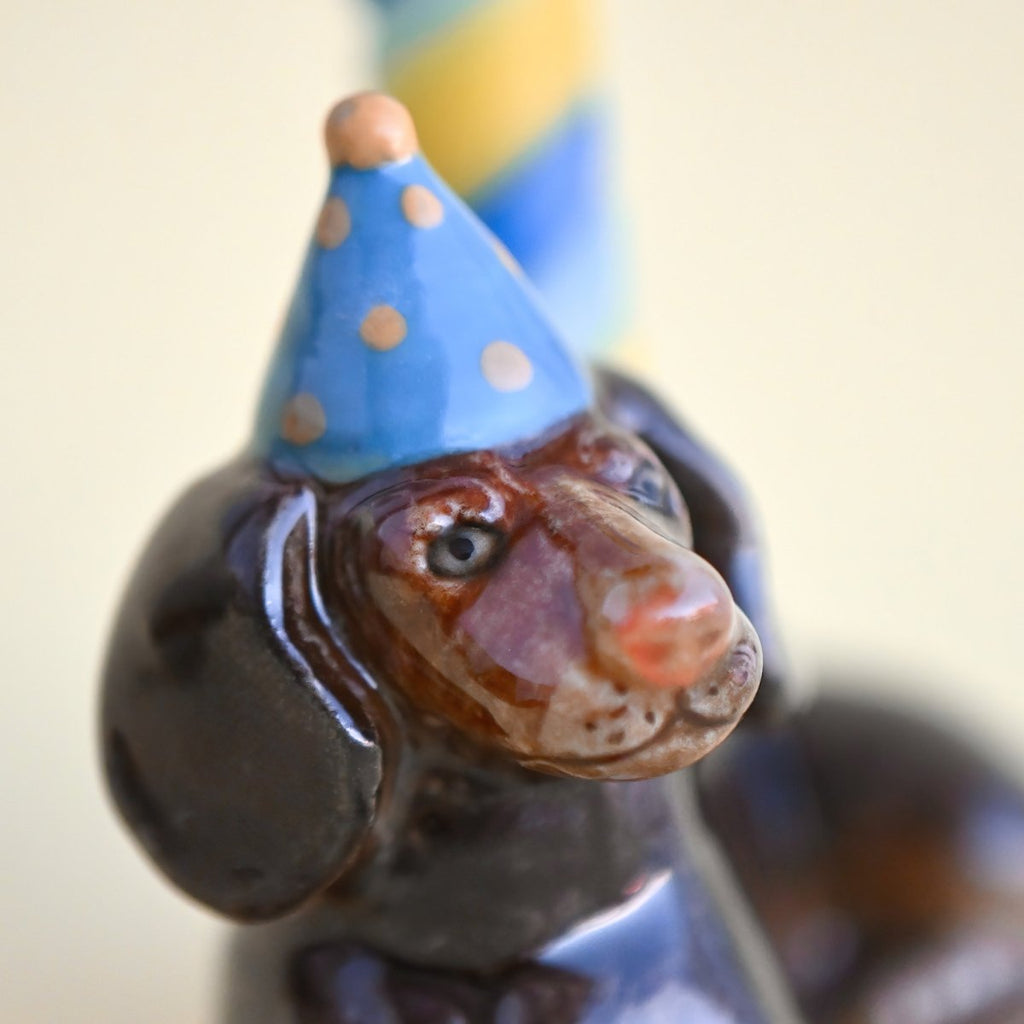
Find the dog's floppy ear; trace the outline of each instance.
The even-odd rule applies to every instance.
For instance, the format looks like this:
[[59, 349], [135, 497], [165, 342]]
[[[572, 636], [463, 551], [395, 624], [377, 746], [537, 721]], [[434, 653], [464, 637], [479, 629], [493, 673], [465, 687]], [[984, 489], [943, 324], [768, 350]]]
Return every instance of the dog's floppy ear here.
[[792, 695], [785, 655], [778, 637], [765, 580], [763, 551], [752, 506], [741, 484], [719, 458], [706, 448], [660, 401], [638, 383], [603, 367], [596, 374], [599, 406], [604, 414], [615, 424], [638, 435], [656, 453], [677, 484], [688, 506], [693, 528], [695, 551], [717, 569], [729, 586], [735, 601], [753, 623], [762, 644], [764, 664], [761, 687], [746, 717], [768, 719], [785, 713]]
[[372, 715], [366, 710], [369, 687], [322, 615], [316, 580], [316, 502], [310, 490], [273, 481], [256, 466], [241, 461], [199, 482], [179, 500], [153, 536], [124, 598], [111, 641], [105, 671], [101, 724], [106, 773], [118, 809], [155, 862], [183, 890], [216, 910], [241, 919], [262, 919], [286, 912], [334, 881], [354, 858], [366, 836], [382, 783], [382, 759]]

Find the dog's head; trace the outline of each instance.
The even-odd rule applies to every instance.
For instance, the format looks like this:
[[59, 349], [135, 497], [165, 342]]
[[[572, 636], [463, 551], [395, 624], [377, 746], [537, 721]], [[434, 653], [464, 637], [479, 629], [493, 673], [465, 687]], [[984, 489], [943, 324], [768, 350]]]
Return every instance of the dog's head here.
[[449, 456], [330, 489], [289, 482], [252, 463], [238, 463], [194, 486], [160, 526], [125, 598], [107, 665], [102, 723], [107, 766], [117, 804], [156, 860], [182, 887], [217, 908], [238, 916], [269, 916], [286, 910], [333, 881], [358, 854], [409, 734], [437, 730], [458, 734], [469, 750], [551, 773], [601, 779], [642, 778], [679, 769], [707, 753], [734, 727], [755, 693], [761, 667], [758, 640], [719, 574], [693, 550], [686, 505], [663, 466], [640, 439], [586, 414], [540, 446]]

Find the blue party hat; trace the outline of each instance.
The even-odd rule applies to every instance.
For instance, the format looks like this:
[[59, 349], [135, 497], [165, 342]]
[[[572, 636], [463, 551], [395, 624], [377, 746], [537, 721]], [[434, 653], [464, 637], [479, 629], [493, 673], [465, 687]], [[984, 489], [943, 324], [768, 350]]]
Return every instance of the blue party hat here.
[[332, 167], [330, 186], [260, 403], [254, 450], [283, 471], [309, 474], [329, 483], [344, 483], [384, 468], [410, 464], [446, 454], [504, 446], [539, 437], [591, 404], [588, 385], [538, 306], [535, 294], [498, 242], [420, 156], [410, 115], [400, 103], [380, 93], [362, 93], [338, 105], [327, 119], [326, 136]]

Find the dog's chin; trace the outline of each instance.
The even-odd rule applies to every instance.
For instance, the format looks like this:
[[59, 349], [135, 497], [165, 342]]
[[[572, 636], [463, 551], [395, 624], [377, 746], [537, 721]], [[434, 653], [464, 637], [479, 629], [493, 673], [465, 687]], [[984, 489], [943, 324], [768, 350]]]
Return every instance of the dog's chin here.
[[667, 774], [689, 766], [708, 754], [732, 732], [755, 697], [761, 677], [762, 658], [760, 645], [752, 626], [742, 613], [737, 613], [736, 638], [728, 651], [702, 679], [679, 695], [676, 712], [653, 737], [630, 750], [608, 756], [582, 759], [563, 757], [523, 759], [523, 766], [550, 774], [579, 778], [615, 781], [647, 779]]

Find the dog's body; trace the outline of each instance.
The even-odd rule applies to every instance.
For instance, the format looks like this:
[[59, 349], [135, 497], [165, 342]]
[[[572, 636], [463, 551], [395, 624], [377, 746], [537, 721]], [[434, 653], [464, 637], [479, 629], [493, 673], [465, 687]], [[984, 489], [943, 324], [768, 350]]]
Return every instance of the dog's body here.
[[450, 1021], [519, 1021], [525, 1024], [666, 1020], [769, 1022], [786, 1020], [775, 997], [752, 972], [752, 961], [765, 952], [757, 947], [752, 924], [722, 909], [720, 883], [728, 884], [706, 860], [705, 837], [686, 791], [687, 776], [636, 782], [602, 782], [549, 778], [496, 765], [474, 765], [436, 748], [424, 752], [408, 805], [370, 863], [332, 889], [317, 905], [283, 921], [241, 928], [234, 939], [226, 1015], [228, 1024], [342, 1024]]
[[[169, 524], [207, 520], [218, 526], [195, 551], [173, 536], [156, 543], [158, 571], [142, 570], [160, 592], [132, 594], [111, 670], [109, 757], [114, 786], [128, 817], [180, 884], [233, 914], [268, 916], [333, 875], [328, 891], [282, 922], [244, 928], [234, 946], [226, 1018], [231, 1024], [487, 1021], [592, 1022], [677, 1020], [754, 1022], [787, 1020], [782, 975], [813, 1020], [834, 1020], [848, 1007], [870, 1021], [871, 991], [895, 985], [886, 971], [958, 936], [984, 909], [977, 861], [947, 855], [941, 888], [969, 894], [957, 912], [878, 919], [879, 903], [906, 872], [902, 811], [909, 806], [951, 808], [930, 836], [935, 850], [960, 851], [969, 828], [998, 794], [1011, 820], [1024, 821], [1024, 806], [1015, 790], [966, 760], [933, 736], [922, 764], [914, 765], [913, 728], [879, 712], [869, 719], [831, 704], [796, 717], [794, 726], [756, 724], [785, 717], [778, 680], [783, 674], [761, 592], [751, 520], [730, 475], [645, 392], [619, 376], [604, 374], [600, 386], [605, 414], [638, 432], [673, 473], [692, 523], [694, 553], [713, 560], [769, 642], [769, 680], [743, 730], [700, 770], [703, 805], [779, 954], [777, 971], [694, 809], [693, 772], [645, 781], [558, 778], [518, 766], [492, 739], [493, 718], [461, 720], [440, 700], [423, 714], [410, 706], [421, 694], [381, 690], [381, 678], [416, 659], [375, 617], [387, 595], [353, 615], [370, 633], [360, 652], [352, 617], [339, 616], [326, 565], [340, 556], [314, 534], [331, 527], [333, 500], [242, 462], [200, 486]], [[173, 725], [182, 684], [190, 700], [206, 686], [218, 688], [217, 715], [249, 722], [232, 734], [232, 764], [248, 764], [248, 789], [241, 795], [238, 779], [209, 774], [210, 722], [190, 722], [174, 749], [181, 762], [153, 788], [153, 758], [162, 758], [157, 730]], [[347, 730], [361, 740], [343, 753], [317, 713], [283, 714], [272, 662], [260, 664], [265, 629], [280, 630], [299, 665], [335, 694]], [[155, 677], [137, 668], [139, 632], [154, 638], [162, 668], [180, 682], [151, 709]], [[869, 772], [860, 786], [827, 784], [838, 777], [857, 779], [858, 747], [869, 735], [874, 763], [891, 767], [887, 778]], [[977, 1000], [986, 1012], [1020, 996], [999, 977]], [[251, 667], [247, 690], [230, 697], [221, 682], [241, 663]], [[186, 786], [193, 802], [187, 821], [160, 809]], [[267, 826], [265, 839], [239, 827], [247, 799]], [[608, 753], [573, 767], [575, 774], [604, 775], [602, 764], [625, 760]], [[282, 569], [275, 581], [259, 545], [279, 544]], [[1017, 965], [1012, 933], [988, 956]], [[874, 830], [862, 834], [863, 814], [891, 807]], [[254, 853], [290, 869], [272, 872], [252, 863]], [[746, 698], [734, 698], [723, 711], [730, 726]], [[375, 649], [404, 659], [384, 672]], [[206, 829], [190, 860], [188, 828]], [[339, 669], [335, 646], [346, 647], [352, 664]], [[850, 845], [858, 834], [868, 843], [851, 862]], [[271, 718], [270, 732], [259, 725], [261, 700]], [[514, 603], [502, 628], [516, 636]], [[537, 750], [515, 750], [517, 760], [539, 759]], [[253, 625], [251, 616], [261, 602], [266, 623]], [[942, 1021], [987, 1021], [989, 1017], [964, 1015]], [[502, 743], [516, 742], [508, 722]], [[572, 741], [589, 742], [586, 727]]]

